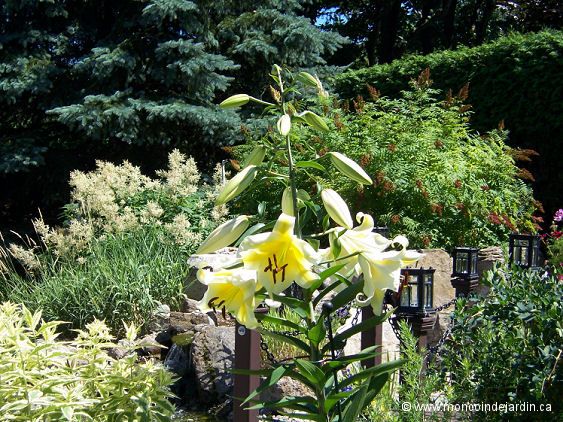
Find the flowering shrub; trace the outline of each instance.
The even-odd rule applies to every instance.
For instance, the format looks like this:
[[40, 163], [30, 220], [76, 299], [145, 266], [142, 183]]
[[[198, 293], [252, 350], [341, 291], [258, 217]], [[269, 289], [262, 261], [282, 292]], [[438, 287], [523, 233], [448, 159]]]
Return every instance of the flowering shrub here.
[[[373, 346], [353, 356], [337, 356], [336, 351], [341, 349], [352, 335], [381, 323], [388, 315], [382, 315], [384, 292], [388, 289], [399, 290], [400, 268], [415, 263], [420, 256], [417, 252], [407, 249], [408, 241], [403, 235], [388, 239], [374, 232], [374, 218], [367, 213], [357, 212], [355, 222], [346, 202], [324, 182], [338, 172], [359, 186], [371, 184], [372, 180], [358, 164], [343, 154], [333, 152], [325, 164], [321, 164], [318, 156], [309, 161], [293, 160], [295, 143], [310, 149], [315, 148], [307, 139], [300, 138], [296, 126], [305, 125], [318, 132], [327, 132], [329, 128], [323, 117], [305, 108], [306, 100], [300, 93], [313, 87], [323, 102], [327, 95], [318, 79], [304, 72], [294, 76], [275, 65], [271, 75], [277, 87], [270, 87], [274, 104], [239, 93], [222, 102], [223, 107], [238, 107], [250, 102], [261, 104], [277, 118], [277, 132], [272, 133], [269, 143], [256, 146], [246, 157], [239, 172], [226, 183], [217, 197], [218, 205], [231, 201], [254, 186], [278, 181], [285, 187], [279, 198], [281, 213], [267, 224], [257, 222], [251, 227], [252, 217], [240, 216], [221, 225], [204, 241], [198, 252], [210, 253], [236, 242], [239, 246], [237, 256], [222, 268], [211, 269], [204, 264], [197, 273], [198, 279], [208, 287], [198, 307], [205, 312], [220, 310], [231, 313], [240, 324], [294, 347], [299, 354], [267, 369], [252, 372], [238, 368], [235, 373], [260, 374], [267, 380], [244, 401], [243, 405], [254, 404], [253, 408], [267, 408], [298, 419], [349, 422], [355, 422], [361, 412], [384, 386], [392, 372], [401, 365], [401, 361], [394, 361], [363, 370], [347, 378], [342, 376], [349, 366], [374, 356], [378, 353]], [[258, 393], [278, 382], [283, 377], [290, 377], [305, 385], [312, 395], [301, 397], [285, 397], [277, 401], [265, 403], [257, 400]], [[338, 310], [352, 301], [358, 306], [370, 306], [376, 315], [350, 327], [344, 326], [333, 332], [333, 321], [338, 318]], [[273, 309], [285, 304], [299, 317], [298, 322], [272, 314], [254, 313], [257, 307], [264, 304]], [[297, 187], [302, 178], [315, 182], [317, 189], [311, 193]], [[300, 297], [287, 296], [290, 286], [300, 291]], [[279, 159], [287, 164], [273, 171], [272, 165]], [[283, 334], [279, 329], [295, 331], [294, 335]], [[320, 234], [311, 230], [322, 227]]]
[[[103, 322], [93, 321], [72, 341], [60, 341], [56, 332], [61, 322], [44, 322], [40, 312], [33, 313], [23, 306], [5, 302], [0, 304], [0, 419], [17, 421], [66, 420], [119, 421], [124, 420], [169, 421], [174, 409], [168, 399], [173, 396], [169, 388], [173, 376], [163, 367], [150, 361], [140, 362], [135, 351], [139, 346], [134, 325], [126, 326], [126, 337], [124, 342], [115, 345], [108, 329]], [[114, 347], [125, 349], [125, 358], [115, 360], [108, 355], [108, 349]]]
[[215, 206], [216, 188], [202, 183], [194, 161], [177, 151], [170, 153], [168, 169], [159, 171], [157, 180], [142, 175], [139, 169], [126, 162], [119, 165], [99, 161], [95, 172], [73, 172], [71, 176], [71, 203], [65, 208], [66, 220], [63, 228], [50, 228], [40, 219], [33, 222], [42, 243], [38, 245], [33, 239], [26, 239], [26, 245], [10, 244], [7, 249], [0, 248], [0, 298], [26, 304], [30, 309], [41, 309], [48, 319], [69, 321], [70, 325], [64, 328], [82, 328], [94, 318], [103, 319], [116, 333], [122, 330], [122, 320], [134, 322], [142, 328], [159, 302], [169, 304], [173, 309], [178, 308], [188, 270], [185, 263], [190, 254], [194, 252], [203, 238], [221, 221], [228, 211], [225, 205]]
[[[324, 101], [323, 108], [327, 115], [330, 131], [318, 133], [307, 127], [295, 128], [305, 138], [312, 139], [314, 150], [298, 140], [295, 145], [295, 160], [307, 162], [314, 159], [324, 166], [330, 161], [331, 152], [338, 151], [354, 158], [374, 182], [361, 186], [338, 173], [322, 177], [323, 186], [337, 188], [354, 210], [367, 210], [378, 218], [378, 225], [388, 225], [392, 234], [405, 234], [414, 247], [449, 247], [465, 244], [481, 247], [504, 243], [512, 231], [534, 232], [537, 228], [537, 218], [532, 215], [540, 205], [533, 198], [531, 190], [524, 179], [531, 176], [514, 165], [516, 160], [530, 160], [534, 153], [530, 150], [513, 150], [506, 145], [507, 131], [500, 129], [481, 134], [470, 129], [470, 107], [462, 101], [467, 97], [467, 90], [460, 92], [458, 97], [449, 96], [444, 100], [438, 100], [439, 91], [432, 89], [428, 73], [423, 73], [410, 90], [403, 93], [403, 98], [395, 99], [381, 98], [375, 89], [371, 88], [372, 102], [366, 102], [359, 98], [353, 102]], [[242, 212], [253, 212], [262, 201], [268, 204], [262, 208], [272, 215], [279, 210], [277, 198], [286, 187], [282, 181], [276, 179], [262, 183], [237, 204]], [[256, 145], [272, 143], [272, 134], [268, 133], [264, 138], [250, 139], [249, 144], [234, 149], [235, 158], [240, 161]], [[273, 171], [284, 167], [285, 157], [278, 155], [269, 162]], [[313, 187], [315, 181], [305, 172], [301, 172], [300, 186]]]
[[108, 162], [98, 161], [96, 170], [88, 173], [73, 171], [70, 178], [71, 194], [71, 203], [65, 207], [67, 222], [63, 229], [51, 229], [40, 219], [34, 221], [35, 228], [45, 245], [60, 256], [75, 256], [84, 251], [92, 239], [108, 234], [127, 232], [146, 225], [162, 226], [169, 235], [180, 245], [193, 247], [201, 241], [203, 236], [227, 214], [227, 209], [224, 205], [215, 207], [212, 205], [216, 195], [214, 186], [200, 185], [200, 176], [194, 160], [175, 150], [169, 155], [169, 169], [157, 171], [158, 179], [152, 179], [140, 173], [140, 169], [126, 162], [118, 166]]

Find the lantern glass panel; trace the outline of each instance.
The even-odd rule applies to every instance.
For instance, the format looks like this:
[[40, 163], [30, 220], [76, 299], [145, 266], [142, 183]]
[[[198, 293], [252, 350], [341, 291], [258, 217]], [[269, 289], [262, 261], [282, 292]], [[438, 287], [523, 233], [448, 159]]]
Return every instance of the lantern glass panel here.
[[405, 285], [402, 290], [401, 292], [400, 301], [400, 306], [403, 307], [409, 307], [412, 286], [408, 285]]
[[409, 285], [410, 297], [410, 301], [409, 306], [412, 307], [418, 307], [419, 303], [418, 292], [418, 285], [417, 287], [416, 281], [416, 277], [412, 277], [415, 279], [415, 284], [413, 285]]
[[418, 280], [418, 275], [406, 275], [406, 284], [403, 288], [401, 295], [400, 302], [401, 307], [419, 307]]
[[469, 256], [467, 252], [457, 252], [456, 257], [456, 273], [460, 274], [464, 274], [467, 273]]
[[471, 266], [470, 273], [472, 274], [476, 274], [477, 272], [477, 264], [478, 256], [477, 251], [474, 251], [471, 256]]
[[515, 264], [520, 265], [528, 265], [529, 261], [529, 241], [522, 239], [515, 239], [514, 241], [513, 256], [513, 260]]
[[425, 274], [424, 279], [425, 301], [425, 308], [432, 308], [433, 306], [433, 285], [432, 274]]

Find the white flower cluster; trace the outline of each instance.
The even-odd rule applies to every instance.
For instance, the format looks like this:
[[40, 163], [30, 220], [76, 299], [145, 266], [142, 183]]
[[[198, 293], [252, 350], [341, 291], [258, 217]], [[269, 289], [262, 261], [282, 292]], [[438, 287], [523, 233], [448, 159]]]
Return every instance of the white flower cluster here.
[[[172, 240], [179, 245], [190, 245], [200, 243], [203, 235], [199, 232], [221, 222], [228, 213], [226, 205], [213, 206], [217, 193], [217, 187], [199, 184], [201, 178], [194, 160], [187, 157], [178, 150], [173, 150], [169, 156], [168, 169], [157, 171], [158, 179], [152, 179], [142, 174], [139, 168], [126, 161], [121, 166], [102, 161], [96, 162], [96, 169], [91, 172], [72, 171], [70, 179], [71, 193], [71, 217], [65, 228], [51, 228], [40, 218], [33, 222], [36, 231], [46, 246], [59, 256], [77, 257], [85, 250], [94, 238], [100, 238], [108, 234], [127, 232], [145, 225], [162, 226]], [[13, 250], [12, 255], [30, 269], [40, 261], [35, 262], [33, 251], [24, 252], [25, 248]], [[220, 180], [220, 167], [214, 175], [214, 180]], [[190, 207], [190, 217], [183, 212], [186, 207]]]

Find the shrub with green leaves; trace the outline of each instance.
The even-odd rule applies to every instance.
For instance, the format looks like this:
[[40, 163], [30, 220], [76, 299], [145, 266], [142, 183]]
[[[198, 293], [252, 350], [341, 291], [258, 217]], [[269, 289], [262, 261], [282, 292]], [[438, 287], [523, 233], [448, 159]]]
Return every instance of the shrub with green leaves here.
[[[389, 226], [393, 234], [405, 234], [415, 247], [450, 247], [463, 244], [479, 246], [488, 246], [506, 241], [509, 233], [515, 230], [534, 232], [536, 228], [532, 214], [536, 209], [531, 189], [520, 177], [524, 175], [516, 165], [513, 156], [523, 152], [512, 150], [505, 143], [507, 133], [501, 129], [480, 134], [471, 129], [468, 122], [469, 113], [461, 98], [438, 99], [440, 92], [430, 88], [431, 82], [428, 74], [424, 73], [409, 91], [405, 91], [400, 99], [378, 98], [376, 90], [372, 90], [373, 102], [355, 101], [353, 109], [349, 110], [345, 101], [339, 108], [331, 107], [328, 102], [318, 109], [332, 118], [331, 131], [324, 133], [313, 133], [304, 127], [301, 138], [309, 141], [296, 143], [296, 162], [307, 172], [301, 179], [302, 184], [314, 185], [307, 173], [322, 175], [325, 184], [338, 190], [356, 210], [368, 211], [378, 218], [380, 224]], [[329, 173], [332, 165], [328, 155], [311, 164], [316, 157], [310, 145], [319, 149], [321, 155], [331, 151], [339, 151], [358, 162], [374, 181], [373, 185], [361, 188], [337, 172]], [[278, 200], [284, 184], [269, 180], [238, 203], [242, 211], [255, 212], [258, 203], [265, 202], [268, 206], [261, 206], [259, 210], [275, 214], [279, 208]], [[257, 144], [273, 144], [271, 133], [262, 139], [252, 140], [246, 145], [235, 149], [235, 158], [242, 159]], [[273, 172], [284, 165], [283, 157], [277, 157], [270, 162]]]
[[534, 171], [537, 181], [535, 188], [539, 197], [549, 210], [555, 211], [561, 198], [563, 181], [560, 169], [561, 134], [563, 127], [561, 100], [563, 96], [563, 86], [560, 82], [563, 69], [563, 31], [548, 30], [535, 33], [513, 34], [476, 47], [461, 47], [455, 50], [447, 50], [426, 55], [410, 55], [391, 63], [344, 73], [336, 78], [336, 90], [343, 98], [355, 98], [358, 94], [368, 98], [368, 84], [390, 97], [399, 97], [402, 90], [408, 89], [409, 81], [425, 69], [429, 67], [438, 88], [446, 92], [451, 89], [455, 93], [469, 82], [468, 102], [474, 106], [475, 113], [472, 117], [472, 126], [477, 130], [485, 132], [503, 120], [510, 133], [510, 145], [514, 147], [533, 148], [539, 152]]
[[[482, 283], [490, 287], [489, 296], [470, 303], [459, 301], [455, 313], [451, 338], [446, 344], [443, 356], [443, 365], [451, 374], [453, 394], [456, 402], [495, 403], [522, 403], [549, 404], [554, 415], [561, 411], [561, 399], [563, 392], [563, 367], [561, 362], [563, 345], [563, 285], [556, 276], [537, 271], [514, 268], [507, 269], [499, 267], [482, 278]], [[510, 420], [546, 420], [546, 413], [535, 415], [540, 419], [532, 419], [530, 414], [510, 414]], [[500, 420], [502, 415], [477, 413], [471, 419]]]
[[[79, 331], [75, 341], [59, 341], [57, 332], [62, 323], [57, 321], [44, 322], [39, 311], [33, 313], [23, 306], [4, 301], [0, 306], [0, 420], [27, 421], [51, 420], [66, 421], [88, 420], [97, 421], [169, 421], [175, 408], [168, 400], [172, 395], [169, 387], [173, 380], [172, 375], [163, 367], [150, 361], [140, 362], [135, 350], [140, 347], [136, 337], [135, 325], [126, 326], [126, 339], [118, 345], [112, 343], [113, 339], [104, 323], [96, 320], [87, 325], [85, 330]], [[110, 347], [124, 348], [126, 353], [124, 358], [117, 361], [107, 354]]]

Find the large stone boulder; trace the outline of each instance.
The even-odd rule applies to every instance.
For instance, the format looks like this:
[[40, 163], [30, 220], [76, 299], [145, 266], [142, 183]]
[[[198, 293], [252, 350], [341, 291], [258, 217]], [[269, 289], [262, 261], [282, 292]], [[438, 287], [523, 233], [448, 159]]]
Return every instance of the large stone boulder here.
[[[478, 256], [477, 270], [480, 280], [486, 272], [492, 270], [496, 262], [497, 263], [504, 263], [505, 260], [503, 251], [501, 247], [495, 246], [480, 249]], [[481, 296], [487, 296], [489, 291], [489, 287], [484, 285], [480, 284], [477, 289], [477, 293]]]
[[196, 327], [196, 332], [191, 347], [192, 363], [199, 402], [207, 404], [222, 402], [232, 393], [233, 385], [233, 376], [230, 372], [234, 365], [235, 351], [235, 332], [233, 327], [218, 327], [207, 325], [201, 325]]

